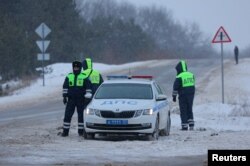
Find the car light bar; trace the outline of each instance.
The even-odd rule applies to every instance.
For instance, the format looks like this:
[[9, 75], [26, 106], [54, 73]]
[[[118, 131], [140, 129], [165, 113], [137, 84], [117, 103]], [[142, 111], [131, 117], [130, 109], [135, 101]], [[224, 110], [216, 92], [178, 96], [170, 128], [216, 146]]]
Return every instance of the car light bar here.
[[111, 75], [107, 76], [108, 81], [109, 80], [114, 79], [151, 79], [152, 81], [153, 77], [154, 76], [144, 75], [136, 75], [132, 76], [122, 75]]
[[153, 76], [143, 75], [134, 75], [136, 76], [131, 76], [131, 78], [135, 78], [146, 79], [153, 79]]
[[108, 81], [109, 80], [114, 79], [128, 79], [128, 76], [124, 75], [111, 75], [107, 76]]

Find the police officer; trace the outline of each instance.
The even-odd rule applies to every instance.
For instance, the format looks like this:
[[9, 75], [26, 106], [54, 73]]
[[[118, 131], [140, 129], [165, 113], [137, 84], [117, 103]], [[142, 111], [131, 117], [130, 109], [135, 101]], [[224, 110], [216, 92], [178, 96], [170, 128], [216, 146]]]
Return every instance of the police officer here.
[[195, 92], [195, 78], [193, 73], [187, 71], [187, 65], [185, 61], [183, 60], [181, 60], [176, 66], [177, 75], [173, 86], [173, 91], [172, 95], [173, 99], [173, 102], [176, 102], [176, 97], [178, 94], [180, 113], [181, 119], [181, 123], [182, 129], [180, 130], [188, 130], [188, 126], [189, 128], [189, 130], [193, 130], [194, 126], [194, 121], [192, 107], [193, 107], [193, 103]]
[[[86, 75], [89, 80], [91, 84], [91, 93], [94, 94], [103, 81], [102, 75], [96, 70], [93, 69], [93, 64], [91, 59], [89, 58], [85, 58], [87, 59], [84, 59], [82, 63], [83, 67], [83, 73]], [[89, 98], [85, 100], [85, 106], [87, 106], [91, 100], [90, 98]]]
[[64, 137], [68, 136], [70, 127], [71, 119], [74, 113], [75, 109], [75, 107], [77, 108], [78, 118], [78, 132], [79, 136], [83, 136], [84, 132], [83, 114], [85, 94], [88, 89], [90, 89], [90, 84], [83, 72], [81, 74], [82, 63], [78, 61], [75, 61], [72, 63], [73, 73], [69, 73], [65, 79], [63, 86], [63, 103], [66, 104], [65, 115], [64, 117], [63, 130], [62, 136]]

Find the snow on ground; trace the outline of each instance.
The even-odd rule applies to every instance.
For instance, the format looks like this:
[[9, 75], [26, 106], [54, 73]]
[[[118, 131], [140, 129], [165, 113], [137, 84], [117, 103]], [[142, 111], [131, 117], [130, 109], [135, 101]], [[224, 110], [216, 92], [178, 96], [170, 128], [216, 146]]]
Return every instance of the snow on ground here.
[[[43, 86], [43, 82], [42, 78], [37, 80], [33, 83], [31, 83], [31, 86], [18, 90], [13, 93], [13, 95], [4, 97], [0, 97], [0, 111], [5, 109], [9, 107], [13, 107], [13, 102], [17, 106], [21, 106], [25, 104], [33, 104], [43, 101], [41, 100], [46, 100], [47, 98], [54, 99], [58, 99], [58, 93], [61, 93], [62, 89], [62, 85], [65, 78], [67, 74], [68, 73], [72, 71], [71, 63], [59, 63], [47, 66], [47, 71], [53, 71], [45, 75], [45, 86]], [[98, 70], [103, 74], [109, 73], [115, 71], [126, 71], [128, 72], [130, 68], [140, 68], [138, 67], [154, 64], [154, 60], [150, 60], [150, 61], [141, 62], [137, 62], [120, 65], [109, 65], [98, 63], [94, 63], [93, 66], [96, 70]], [[17, 84], [16, 81], [15, 84]]]
[[[61, 119], [52, 124], [37, 125], [25, 127], [25, 132], [21, 134], [19, 129], [14, 127], [20, 124], [13, 124], [8, 128], [4, 128], [0, 131], [9, 133], [7, 137], [0, 138], [1, 146], [4, 153], [0, 154], [0, 162], [7, 163], [43, 164], [68, 165], [76, 164], [85, 165], [100, 165], [104, 164], [123, 163], [122, 165], [132, 165], [141, 161], [145, 165], [152, 165], [154, 161], [161, 160], [167, 157], [174, 156], [183, 156], [206, 155], [208, 149], [250, 149], [250, 110], [248, 102], [250, 95], [250, 89], [248, 85], [250, 81], [250, 71], [247, 69], [250, 64], [250, 59], [243, 59], [238, 66], [229, 61], [225, 65], [225, 104], [221, 104], [221, 86], [220, 67], [214, 69], [209, 73], [202, 80], [198, 80], [197, 91], [194, 104], [194, 115], [196, 126], [195, 131], [180, 131], [180, 118], [178, 113], [173, 112], [171, 116], [172, 121], [171, 134], [167, 137], [162, 137], [157, 141], [148, 141], [137, 139], [122, 139], [105, 138], [99, 137], [95, 140], [85, 140], [77, 136], [76, 115], [74, 115], [69, 137], [65, 138], [57, 136], [58, 131], [57, 127], [62, 125]], [[52, 86], [56, 89], [61, 89], [61, 83], [70, 68], [70, 64], [53, 64], [54, 72], [46, 76], [47, 84]], [[50, 95], [45, 93], [47, 87], [41, 87], [41, 80], [40, 80], [30, 87], [17, 92], [16, 95], [11, 96], [11, 100], [22, 96], [23, 99], [32, 98], [31, 90], [35, 89], [42, 95]], [[101, 64], [95, 64], [99, 70], [109, 72], [114, 69], [122, 70], [123, 68], [127, 68], [131, 65], [139, 66], [152, 64], [149, 60], [148, 62], [143, 62], [118, 66], [113, 66]], [[0, 105], [2, 106], [4, 102], [10, 102], [8, 97], [0, 98]], [[176, 103], [171, 106], [176, 107]]]

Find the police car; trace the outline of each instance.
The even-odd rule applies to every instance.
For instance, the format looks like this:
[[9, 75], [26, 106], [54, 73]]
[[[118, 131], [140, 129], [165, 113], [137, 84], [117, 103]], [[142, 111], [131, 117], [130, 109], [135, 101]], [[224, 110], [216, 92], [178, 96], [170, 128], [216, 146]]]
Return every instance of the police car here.
[[157, 140], [160, 135], [165, 136], [169, 135], [171, 122], [170, 115], [170, 107], [166, 96], [161, 88], [152, 78], [152, 76], [133, 76], [129, 77], [125, 76], [109, 76], [107, 81], [106, 79], [95, 93], [91, 102], [84, 111], [84, 123], [87, 138], [94, 138], [96, 134], [133, 134], [147, 136], [151, 140]]

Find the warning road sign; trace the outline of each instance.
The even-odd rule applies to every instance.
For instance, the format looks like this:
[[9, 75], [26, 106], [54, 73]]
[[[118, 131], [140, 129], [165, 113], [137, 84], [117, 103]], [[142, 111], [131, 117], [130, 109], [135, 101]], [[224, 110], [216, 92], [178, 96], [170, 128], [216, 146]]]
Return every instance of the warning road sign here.
[[224, 72], [223, 57], [223, 43], [230, 42], [231, 42], [231, 40], [229, 36], [223, 27], [221, 26], [216, 33], [212, 41], [212, 43], [221, 43], [221, 64], [222, 80], [222, 103], [224, 103]]
[[221, 26], [218, 30], [214, 37], [212, 41], [212, 43], [218, 43], [231, 42], [231, 40], [229, 36], [223, 27]]

